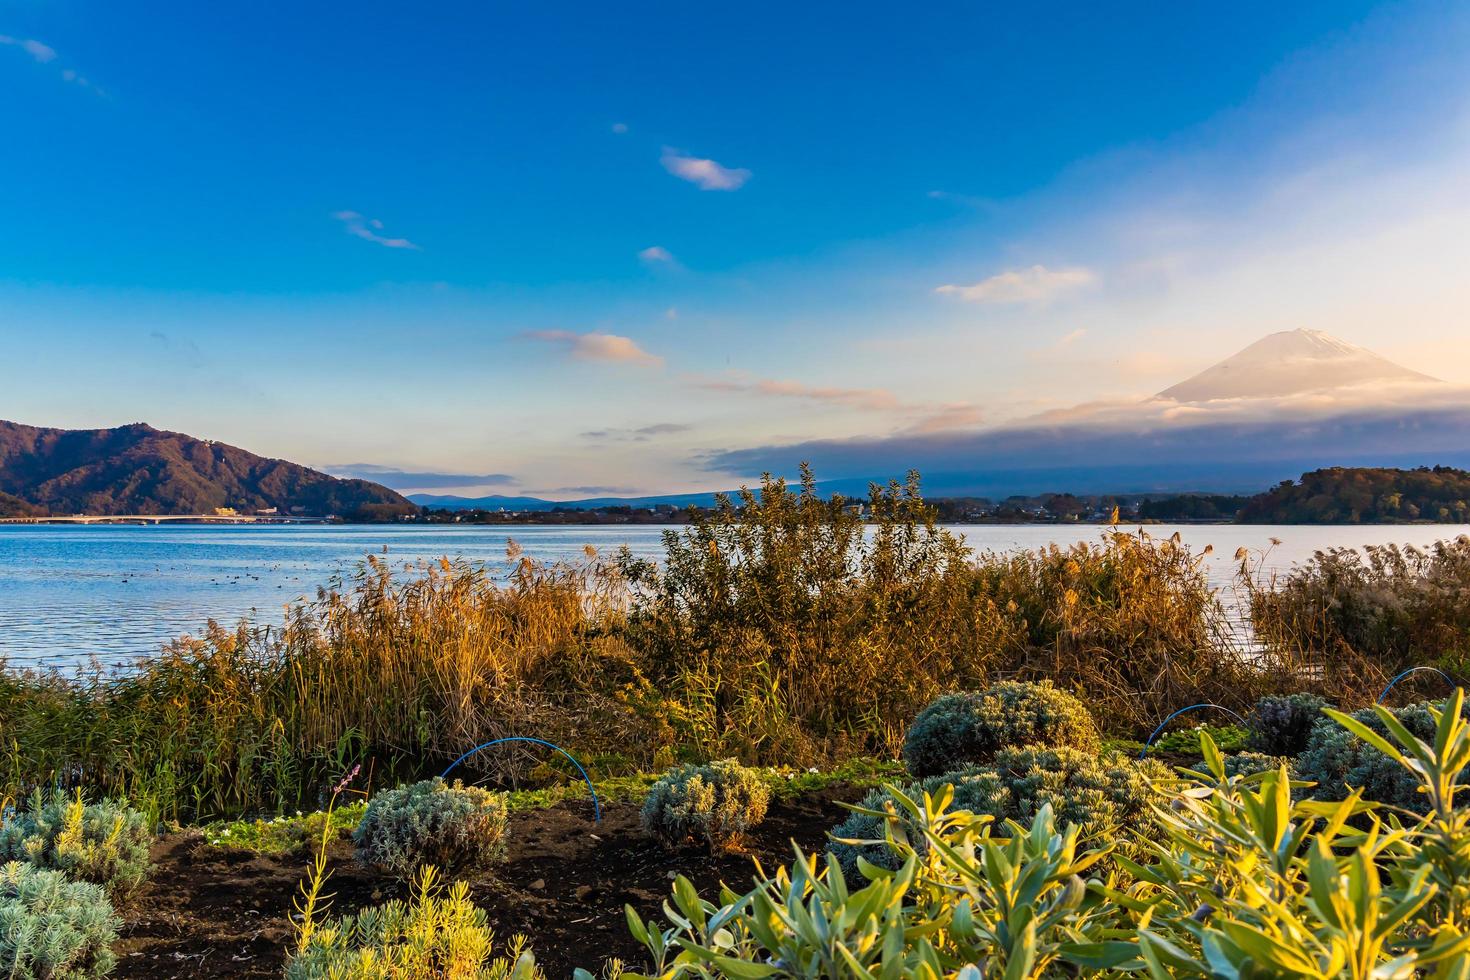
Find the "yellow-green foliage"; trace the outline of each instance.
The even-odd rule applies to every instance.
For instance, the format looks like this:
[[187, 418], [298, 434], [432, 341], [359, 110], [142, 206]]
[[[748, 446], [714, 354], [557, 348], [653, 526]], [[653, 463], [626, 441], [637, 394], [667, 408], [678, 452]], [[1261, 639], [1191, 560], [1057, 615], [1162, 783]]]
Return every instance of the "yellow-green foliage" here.
[[449, 871], [487, 865], [504, 857], [507, 820], [507, 810], [504, 795], [456, 782], [451, 785], [438, 778], [378, 793], [370, 800], [353, 835], [361, 859], [405, 877], [422, 866], [431, 865]]
[[738, 845], [745, 832], [763, 820], [769, 803], [770, 789], [763, 773], [740, 765], [733, 760], [722, 760], [703, 765], [684, 765], [668, 772], [650, 788], [641, 812], [641, 822], [645, 831], [670, 847], [678, 847], [692, 840], [706, 844], [712, 850], [726, 850]]
[[997, 825], [991, 816], [954, 808], [950, 786], [914, 797], [889, 789], [895, 812], [885, 823], [882, 843], [897, 855], [896, 871], [861, 863], [861, 877], [845, 876], [835, 856], [823, 868], [797, 850], [795, 862], [741, 895], [724, 888], [717, 901], [702, 900], [687, 879], [676, 880], [666, 926], [627, 910], [628, 925], [658, 977], [912, 976], [1028, 980], [1058, 976], [1236, 979], [1279, 977], [1372, 980], [1470, 976], [1470, 808], [1457, 801], [1470, 760], [1470, 727], [1462, 717], [1463, 690], [1433, 709], [1434, 737], [1420, 740], [1385, 709], [1375, 713], [1387, 736], [1356, 718], [1329, 711], [1334, 720], [1415, 776], [1428, 801], [1428, 814], [1405, 824], [1356, 792], [1336, 803], [1296, 797], [1286, 768], [1233, 777], [1209, 735], [1200, 736], [1206, 772], [1174, 785], [1152, 828], [1133, 837], [1142, 855], [1129, 860], [1106, 838], [1085, 850], [1076, 827], [1059, 828], [1048, 806], [1026, 824]]
[[435, 869], [426, 866], [418, 871], [410, 902], [393, 900], [317, 927], [304, 948], [293, 956], [285, 970], [286, 980], [541, 980], [542, 976], [522, 935], [514, 937], [503, 951], [497, 953], [491, 929], [487, 926], [485, 913], [470, 902], [466, 883], [456, 882], [444, 891], [437, 887]]
[[18, 861], [0, 865], [0, 975], [10, 980], [76, 980], [107, 975], [116, 963], [109, 945], [115, 940], [120, 921], [102, 889], [93, 884], [73, 881], [61, 873]]
[[[1043, 807], [1051, 808], [1059, 824], [1076, 826], [1084, 844], [1119, 840], [1131, 847], [1129, 832], [1151, 824], [1154, 806], [1164, 800], [1163, 786], [1170, 777], [1168, 769], [1154, 760], [1139, 761], [1115, 752], [1097, 757], [1077, 749], [1032, 748], [1003, 750], [990, 764], [970, 767], [905, 785], [901, 794], [915, 800], [951, 786], [954, 807], [1001, 821], [1009, 819], [1028, 824]], [[870, 792], [846, 819], [831, 831], [828, 850], [836, 856], [850, 877], [856, 877], [860, 859], [893, 870], [901, 863], [897, 854], [883, 842], [883, 827], [889, 819], [907, 819], [892, 790], [881, 789]], [[922, 854], [928, 846], [918, 826], [910, 824], [905, 831], [913, 847]]]
[[50, 794], [34, 793], [28, 805], [0, 825], [0, 861], [18, 860], [62, 872], [74, 880], [98, 883], [115, 901], [124, 901], [145, 881], [150, 867], [149, 852], [153, 836], [143, 815], [122, 804], [111, 801], [89, 804], [59, 791]]
[[906, 736], [902, 755], [911, 774], [920, 777], [933, 776], [991, 760], [1001, 750], [1032, 745], [1075, 748], [1096, 754], [1102, 743], [1091, 714], [1079, 699], [1045, 681], [1039, 683], [1001, 682], [981, 692], [960, 692], [941, 696], [917, 715]]

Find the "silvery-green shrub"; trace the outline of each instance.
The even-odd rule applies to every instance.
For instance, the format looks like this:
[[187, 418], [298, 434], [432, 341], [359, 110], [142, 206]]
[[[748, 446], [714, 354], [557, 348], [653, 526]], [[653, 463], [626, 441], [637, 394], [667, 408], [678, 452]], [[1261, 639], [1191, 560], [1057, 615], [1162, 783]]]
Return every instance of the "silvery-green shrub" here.
[[120, 920], [102, 888], [92, 883], [73, 881], [60, 872], [44, 869], [26, 862], [13, 861], [0, 866], [0, 975], [10, 980], [54, 980], [105, 977], [116, 963], [109, 946], [116, 938]]
[[145, 880], [150, 869], [149, 852], [153, 837], [144, 814], [111, 800], [87, 805], [79, 798], [57, 792], [36, 795], [0, 827], [0, 861], [25, 861], [38, 867], [62, 872], [72, 879], [100, 885], [114, 901], [125, 901]]
[[908, 731], [903, 748], [903, 758], [911, 773], [920, 778], [951, 772], [969, 765], [988, 762], [1003, 750], [1033, 745], [1074, 748], [1096, 753], [1102, 745], [1093, 717], [1078, 698], [1047, 683], [1001, 682], [981, 692], [959, 692], [941, 696], [919, 713]]
[[480, 867], [504, 858], [508, 812], [504, 794], [434, 778], [378, 793], [371, 799], [353, 835], [360, 859], [406, 877], [421, 866], [432, 865], [447, 872]]
[[744, 833], [764, 819], [771, 791], [761, 772], [727, 759], [702, 765], [688, 764], [670, 770], [649, 789], [641, 813], [641, 822], [645, 831], [671, 848], [693, 841], [707, 844], [711, 850], [724, 850], [736, 845]]
[[[1324, 715], [1312, 728], [1305, 748], [1296, 761], [1296, 776], [1317, 784], [1310, 792], [1319, 800], [1341, 801], [1353, 788], [1362, 788], [1364, 799], [1399, 807], [1419, 813], [1428, 812], [1428, 796], [1419, 791], [1421, 781], [1417, 775]], [[1391, 710], [1393, 715], [1415, 738], [1432, 744], [1435, 734], [1435, 723], [1426, 705], [1418, 703]], [[1370, 707], [1353, 713], [1351, 717], [1381, 735], [1388, 735], [1388, 729]], [[1459, 777], [1462, 782], [1468, 781], [1463, 771]]]
[[1313, 726], [1322, 716], [1322, 709], [1331, 706], [1324, 698], [1308, 693], [1287, 694], [1262, 697], [1251, 710], [1246, 723], [1248, 734], [1247, 747], [1253, 751], [1275, 756], [1296, 756], [1305, 749]]

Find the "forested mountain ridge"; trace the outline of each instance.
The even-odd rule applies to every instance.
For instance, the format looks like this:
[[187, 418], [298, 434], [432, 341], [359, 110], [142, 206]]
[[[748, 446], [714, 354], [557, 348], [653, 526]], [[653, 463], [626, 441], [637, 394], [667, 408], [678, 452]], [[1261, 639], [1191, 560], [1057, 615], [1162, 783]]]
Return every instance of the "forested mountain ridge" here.
[[144, 422], [93, 431], [45, 428], [0, 421], [0, 516], [150, 514], [208, 514], [224, 507], [247, 514], [276, 507], [280, 513], [313, 516], [337, 515], [355, 519], [389, 519], [418, 510], [393, 490], [364, 480], [339, 478], [284, 460], [265, 458], [230, 445], [154, 428]]
[[1470, 472], [1450, 467], [1437, 466], [1412, 469], [1334, 467], [1305, 473], [1298, 481], [1285, 481], [1272, 489], [1249, 499], [1237, 518], [1243, 523], [1393, 523], [1413, 521], [1470, 522]]

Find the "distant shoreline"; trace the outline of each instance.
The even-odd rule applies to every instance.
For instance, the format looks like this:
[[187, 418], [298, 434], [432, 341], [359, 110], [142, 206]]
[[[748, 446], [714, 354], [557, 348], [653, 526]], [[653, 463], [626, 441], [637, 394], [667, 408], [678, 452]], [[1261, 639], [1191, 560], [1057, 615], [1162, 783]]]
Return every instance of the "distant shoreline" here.
[[[154, 526], [165, 525], [204, 526], [284, 526], [297, 525], [371, 527], [375, 526], [483, 528], [529, 526], [610, 527], [686, 526], [693, 522], [686, 516], [660, 515], [648, 520], [598, 519], [582, 515], [557, 518], [552, 512], [528, 511], [509, 514], [503, 519], [456, 521], [437, 520], [367, 521], [314, 517], [178, 515], [78, 515], [67, 517], [0, 518], [0, 528], [11, 526]], [[936, 524], [949, 527], [1014, 526], [1082, 526], [1123, 528], [1165, 526], [1297, 526], [1305, 527], [1416, 526], [1465, 527], [1463, 522], [1422, 520], [1313, 522], [1309, 521], [1241, 521], [1221, 519], [1133, 519], [1114, 522], [1091, 519], [1067, 519], [1037, 520], [937, 519]]]

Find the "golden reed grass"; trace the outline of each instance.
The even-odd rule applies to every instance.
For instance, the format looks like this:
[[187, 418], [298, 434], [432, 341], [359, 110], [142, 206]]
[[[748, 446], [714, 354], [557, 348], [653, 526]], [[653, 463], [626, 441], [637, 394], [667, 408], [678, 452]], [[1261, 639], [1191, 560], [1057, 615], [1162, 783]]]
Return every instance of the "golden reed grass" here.
[[[395, 571], [386, 558], [371, 555], [353, 579], [288, 612], [280, 627], [224, 629], [214, 624], [124, 674], [74, 677], [0, 671], [0, 796], [51, 782], [87, 783], [100, 792], [122, 793], [161, 816], [180, 819], [321, 805], [339, 774], [361, 762], [369, 787], [435, 772], [474, 744], [509, 735], [534, 735], [568, 746], [601, 775], [731, 754], [752, 762], [808, 765], [861, 754], [893, 755], [916, 711], [941, 692], [1006, 678], [1049, 679], [1083, 697], [1107, 731], [1140, 735], [1176, 707], [1203, 699], [1241, 708], [1265, 691], [1316, 689], [1351, 707], [1370, 699], [1397, 661], [1335, 642], [1324, 649], [1312, 629], [1312, 586], [1248, 581], [1250, 608], [1269, 624], [1254, 645], [1242, 643], [1197, 556], [1175, 540], [1104, 531], [1097, 542], [1004, 554], [973, 554], [935, 523], [914, 482], [875, 491], [864, 507], [820, 498], [808, 473], [799, 488], [775, 480], [665, 539], [665, 559], [653, 564], [627, 555], [544, 566], [512, 551], [508, 575], [454, 561]], [[533, 750], [503, 749], [476, 756], [472, 769], [501, 780], [549, 776], [556, 763]], [[1292, 597], [1293, 619], [1270, 605], [1278, 591]]]

